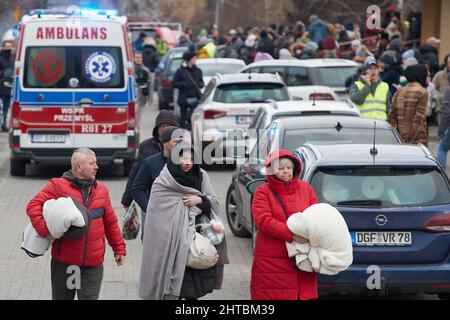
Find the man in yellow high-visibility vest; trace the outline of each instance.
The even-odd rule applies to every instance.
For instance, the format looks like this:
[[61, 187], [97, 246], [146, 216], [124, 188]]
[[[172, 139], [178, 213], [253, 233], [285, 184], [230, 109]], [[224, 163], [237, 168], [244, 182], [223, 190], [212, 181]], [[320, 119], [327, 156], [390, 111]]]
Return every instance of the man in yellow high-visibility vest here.
[[375, 58], [371, 56], [367, 58], [361, 71], [360, 79], [356, 81], [350, 92], [350, 98], [357, 106], [361, 114], [361, 117], [375, 119], [387, 120], [387, 114], [389, 113], [391, 105], [391, 97], [388, 84], [380, 80], [378, 66]]

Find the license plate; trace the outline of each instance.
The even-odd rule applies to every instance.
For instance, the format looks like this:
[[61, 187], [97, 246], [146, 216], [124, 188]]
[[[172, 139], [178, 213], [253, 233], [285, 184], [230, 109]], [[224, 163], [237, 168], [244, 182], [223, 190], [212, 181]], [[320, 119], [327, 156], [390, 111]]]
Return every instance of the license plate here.
[[356, 246], [411, 246], [412, 244], [412, 239], [411, 232], [351, 232], [352, 244]]
[[250, 124], [252, 122], [253, 116], [236, 116], [236, 124]]
[[67, 135], [55, 134], [33, 134], [31, 137], [32, 144], [33, 143], [65, 143], [66, 141]]

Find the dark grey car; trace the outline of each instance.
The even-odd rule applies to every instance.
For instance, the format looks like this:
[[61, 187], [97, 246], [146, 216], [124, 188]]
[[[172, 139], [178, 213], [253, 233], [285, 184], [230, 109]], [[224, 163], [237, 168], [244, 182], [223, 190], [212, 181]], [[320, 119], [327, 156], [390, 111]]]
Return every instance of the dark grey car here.
[[402, 139], [392, 126], [387, 121], [344, 116], [314, 116], [308, 117], [302, 116], [273, 121], [268, 129], [258, 132], [258, 142], [245, 159], [244, 163], [238, 164], [227, 192], [226, 201], [226, 207], [227, 219], [231, 230], [236, 237], [250, 237], [253, 233], [253, 222], [251, 214], [251, 195], [246, 189], [246, 185], [251, 181], [265, 176], [265, 164], [268, 154], [274, 150], [283, 149], [293, 152], [306, 143], [319, 145], [338, 144], [359, 144], [374, 143], [374, 127], [376, 123], [376, 142], [382, 144], [402, 144]]

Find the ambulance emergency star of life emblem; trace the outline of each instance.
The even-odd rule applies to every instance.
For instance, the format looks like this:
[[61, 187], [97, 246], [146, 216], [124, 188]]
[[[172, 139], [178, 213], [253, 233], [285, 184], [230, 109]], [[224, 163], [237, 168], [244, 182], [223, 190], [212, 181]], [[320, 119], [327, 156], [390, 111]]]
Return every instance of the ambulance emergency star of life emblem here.
[[116, 72], [116, 64], [112, 56], [106, 52], [93, 52], [86, 60], [85, 65], [85, 69], [86, 75], [91, 81], [99, 83], [105, 83], [111, 80]]

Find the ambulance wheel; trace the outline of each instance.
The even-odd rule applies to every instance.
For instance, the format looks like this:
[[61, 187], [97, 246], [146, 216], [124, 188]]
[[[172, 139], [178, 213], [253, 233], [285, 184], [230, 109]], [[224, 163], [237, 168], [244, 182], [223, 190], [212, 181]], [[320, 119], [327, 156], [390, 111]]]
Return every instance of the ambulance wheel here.
[[131, 171], [134, 161], [133, 159], [129, 160], [127, 160], [125, 159], [123, 163], [124, 169], [124, 176], [127, 177], [128, 177]]
[[26, 160], [22, 160], [11, 158], [10, 161], [10, 174], [13, 176], [24, 176], [26, 172]]

